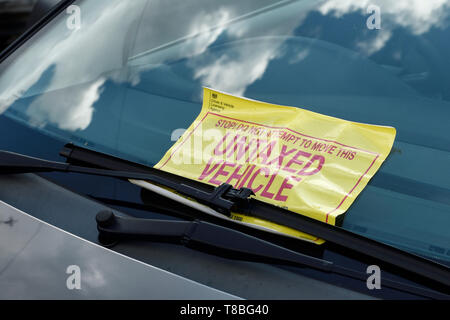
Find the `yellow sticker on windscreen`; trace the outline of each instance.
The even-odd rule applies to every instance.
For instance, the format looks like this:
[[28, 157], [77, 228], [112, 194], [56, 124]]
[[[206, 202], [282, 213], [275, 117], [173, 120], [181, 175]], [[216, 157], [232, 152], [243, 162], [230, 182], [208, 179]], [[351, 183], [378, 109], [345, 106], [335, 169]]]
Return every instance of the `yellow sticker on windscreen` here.
[[[227, 183], [237, 188], [247, 187], [253, 190], [257, 199], [330, 224], [336, 225], [336, 219], [346, 211], [379, 168], [391, 150], [396, 134], [396, 128], [352, 122], [320, 114], [296, 107], [281, 106], [243, 98], [204, 88], [203, 107], [198, 117], [155, 167], [182, 176], [216, 186]], [[264, 227], [292, 236], [319, 243], [324, 242], [313, 236], [285, 227], [237, 213], [232, 213], [234, 219]]]

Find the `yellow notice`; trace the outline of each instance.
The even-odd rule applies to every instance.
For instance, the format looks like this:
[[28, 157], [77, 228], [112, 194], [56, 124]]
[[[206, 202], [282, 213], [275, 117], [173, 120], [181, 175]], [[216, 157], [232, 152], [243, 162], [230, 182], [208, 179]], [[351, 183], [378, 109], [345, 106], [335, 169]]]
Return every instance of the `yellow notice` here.
[[[391, 150], [396, 133], [395, 128], [351, 122], [294, 107], [281, 106], [243, 98], [204, 88], [203, 107], [198, 117], [155, 167], [182, 176], [216, 186], [226, 182], [237, 188], [247, 187], [253, 190], [257, 199], [333, 225], [337, 224], [336, 219], [346, 211], [379, 168]], [[271, 229], [282, 233], [322, 244], [322, 240], [289, 228], [243, 215], [237, 212], [232, 214], [233, 219]]]

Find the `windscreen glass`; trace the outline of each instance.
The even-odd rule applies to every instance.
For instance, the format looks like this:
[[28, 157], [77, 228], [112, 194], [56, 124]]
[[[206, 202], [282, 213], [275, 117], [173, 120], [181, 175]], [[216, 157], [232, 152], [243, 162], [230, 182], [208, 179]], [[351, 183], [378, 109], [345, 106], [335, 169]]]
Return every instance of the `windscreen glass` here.
[[[59, 15], [0, 64], [0, 114], [30, 129], [45, 133], [62, 141], [71, 142], [148, 165], [155, 165], [200, 112], [203, 86], [233, 94], [277, 104], [295, 106], [352, 121], [392, 126], [397, 129], [396, 141], [389, 157], [346, 214], [342, 227], [352, 231], [440, 261], [450, 261], [450, 136], [448, 132], [450, 117], [450, 1], [438, 0], [363, 1], [359, 0], [294, 1], [138, 0], [79, 0]], [[2, 132], [14, 139], [16, 132]]]

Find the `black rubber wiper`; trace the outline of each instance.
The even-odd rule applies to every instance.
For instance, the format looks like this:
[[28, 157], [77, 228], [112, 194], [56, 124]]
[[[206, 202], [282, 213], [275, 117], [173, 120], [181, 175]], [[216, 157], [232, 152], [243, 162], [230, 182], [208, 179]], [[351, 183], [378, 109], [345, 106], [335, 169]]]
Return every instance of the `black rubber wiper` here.
[[[341, 266], [330, 261], [291, 250], [251, 235], [218, 225], [199, 220], [189, 221], [159, 220], [119, 216], [110, 211], [101, 211], [96, 216], [97, 228], [99, 232], [99, 242], [106, 247], [111, 247], [124, 240], [143, 240], [183, 245], [191, 249], [198, 250], [210, 254], [231, 259], [285, 265], [297, 267], [307, 267], [329, 273], [333, 273], [360, 280], [366, 281], [367, 274], [359, 271]], [[450, 296], [424, 288], [384, 278], [383, 286], [424, 297], [435, 299], [450, 299]]]
[[176, 181], [172, 179], [150, 173], [146, 173], [127, 171], [123, 171], [104, 169], [73, 165], [68, 163], [55, 162], [6, 151], [0, 151], [0, 174], [43, 172], [68, 172], [128, 179], [143, 180], [151, 182], [171, 189], [179, 193], [197, 200], [199, 202], [209, 206], [218, 212], [223, 214], [229, 216], [232, 209], [236, 210], [242, 203], [247, 201], [250, 195], [253, 195], [253, 191], [247, 188], [235, 189], [230, 184], [224, 184], [211, 190], [200, 189], [190, 185]]
[[252, 198], [248, 198], [252, 191], [247, 190], [236, 190], [228, 185], [223, 185], [218, 188], [195, 181], [104, 154], [70, 144], [65, 146], [61, 153], [69, 163], [50, 162], [43, 160], [6, 152], [0, 152], [0, 173], [15, 173], [57, 171], [84, 173], [130, 179], [146, 180], [172, 189], [210, 206], [226, 215], [232, 210], [278, 224], [283, 225], [320, 238], [348, 253], [370, 258], [374, 262], [393, 267], [396, 271], [410, 279], [419, 280], [429, 286], [447, 294], [450, 294], [450, 268], [441, 264], [351, 232]]
[[112, 211], [101, 211], [96, 216], [97, 228], [99, 232], [99, 242], [105, 246], [111, 246], [120, 240], [129, 239], [141, 239], [153, 241], [180, 244], [193, 249], [198, 249], [216, 255], [243, 260], [278, 263], [306, 266], [325, 271], [330, 271], [334, 263], [284, 248], [269, 242], [235, 230], [200, 220], [188, 221], [146, 219], [115, 215]]

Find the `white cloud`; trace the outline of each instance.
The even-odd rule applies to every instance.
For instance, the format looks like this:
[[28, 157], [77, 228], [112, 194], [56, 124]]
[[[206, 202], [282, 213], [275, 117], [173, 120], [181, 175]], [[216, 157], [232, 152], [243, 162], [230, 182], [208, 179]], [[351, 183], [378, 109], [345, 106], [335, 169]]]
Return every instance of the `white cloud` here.
[[183, 48], [187, 51], [183, 52], [185, 56], [189, 56], [203, 53], [210, 45], [216, 41], [219, 36], [223, 33], [226, 28], [226, 24], [232, 15], [230, 10], [223, 8], [219, 8], [219, 9], [211, 13], [200, 11], [197, 15], [193, 17], [189, 34], [191, 34], [192, 39], [189, 43], [189, 48]]
[[377, 52], [382, 49], [389, 40], [391, 38], [392, 34], [389, 30], [382, 30], [378, 31], [376, 36], [374, 39], [367, 41], [361, 41], [356, 44], [359, 49], [364, 53], [369, 56]]
[[425, 33], [432, 27], [442, 27], [444, 20], [448, 15], [448, 10], [450, 7], [450, 1], [448, 0], [356, 0], [327, 0], [319, 7], [319, 11], [324, 15], [333, 13], [337, 17], [341, 17], [346, 14], [359, 11], [366, 15], [366, 10], [369, 5], [376, 5], [380, 7], [383, 27], [391, 25], [400, 26], [407, 28], [414, 34], [419, 35]]
[[94, 111], [93, 105], [99, 98], [101, 93], [101, 89], [106, 79], [101, 78], [88, 86], [83, 86], [79, 89], [72, 88], [70, 96], [64, 91], [55, 91], [50, 94], [39, 96], [29, 107], [26, 112], [30, 119], [30, 123], [36, 126], [43, 127], [49, 123], [57, 125], [59, 129], [73, 131], [86, 129], [91, 122]]
[[320, 5], [318, 9], [323, 15], [327, 15], [331, 14], [339, 18], [347, 14], [355, 12], [360, 12], [368, 18], [367, 7], [375, 5], [380, 8], [381, 24], [381, 30], [373, 30], [378, 33], [375, 37], [368, 40], [358, 41], [356, 45], [363, 53], [370, 56], [383, 48], [391, 38], [393, 30], [398, 27], [402, 27], [408, 29], [412, 34], [419, 35], [427, 32], [433, 27], [443, 27], [449, 12], [450, 4], [450, 0], [346, 0], [326, 0]]
[[299, 62], [303, 60], [308, 56], [310, 52], [309, 48], [295, 48], [296, 52], [292, 58], [289, 61], [290, 64], [294, 64]]
[[233, 50], [229, 50], [217, 59], [212, 58], [210, 63], [200, 64], [195, 68], [195, 73], [194, 77], [201, 80], [203, 85], [218, 89], [236, 95], [243, 95], [248, 85], [249, 85], [262, 77], [270, 61], [276, 57], [281, 43], [274, 45], [274, 43], [261, 40], [260, 44], [248, 45], [241, 45]]
[[[263, 76], [270, 62], [282, 54], [282, 45], [292, 32], [303, 20], [306, 16], [305, 11], [298, 15], [293, 19], [292, 14], [300, 3], [294, 3], [290, 6], [286, 6], [279, 10], [276, 19], [266, 20], [269, 18], [263, 14], [241, 23], [237, 23], [224, 31], [229, 39], [228, 43], [222, 44], [228, 48], [219, 54], [217, 50], [206, 51], [200, 59], [191, 61], [190, 65], [194, 71], [194, 79], [200, 79], [203, 85], [229, 93], [243, 96], [248, 86], [252, 84]], [[309, 54], [307, 50], [300, 51], [297, 59], [303, 59]]]
[[[37, 96], [36, 100], [31, 104], [26, 112], [33, 124], [43, 126], [48, 123], [56, 124], [59, 128], [73, 131], [87, 128], [92, 118], [93, 110], [93, 103], [98, 100], [102, 86], [107, 78], [117, 81], [123, 80], [124, 76], [120, 71], [123, 66], [123, 57], [127, 28], [134, 20], [145, 1], [98, 0], [90, 2], [84, 2], [81, 13], [82, 17], [82, 28], [74, 32], [67, 29], [64, 22], [67, 17], [63, 15], [55, 22], [57, 25], [50, 29], [36, 42], [31, 42], [29, 47], [20, 54], [3, 73], [0, 79], [0, 112], [3, 112], [18, 99], [28, 96]], [[33, 89], [40, 81], [49, 82]], [[57, 91], [64, 88], [65, 94]], [[70, 86], [70, 93], [66, 92]]]

